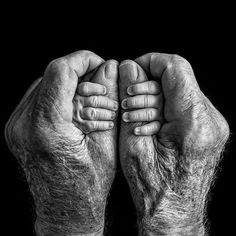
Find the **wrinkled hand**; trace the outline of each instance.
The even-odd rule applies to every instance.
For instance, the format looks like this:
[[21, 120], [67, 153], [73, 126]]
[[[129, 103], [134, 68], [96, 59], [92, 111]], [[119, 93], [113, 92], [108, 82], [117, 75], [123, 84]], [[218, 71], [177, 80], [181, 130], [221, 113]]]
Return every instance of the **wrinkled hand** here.
[[[137, 210], [140, 235], [204, 235], [205, 230], [204, 223], [204, 213], [207, 194], [214, 176], [215, 168], [219, 162], [222, 151], [229, 135], [229, 127], [225, 120], [199, 88], [190, 64], [180, 56], [156, 53], [149, 53], [133, 61], [125, 61], [120, 64], [119, 69], [120, 78], [119, 85], [120, 98], [122, 102], [123, 121], [121, 125], [120, 138], [120, 157], [123, 170], [129, 184]], [[138, 99], [136, 94], [142, 94], [147, 98]], [[134, 88], [135, 93], [131, 94], [130, 87]], [[157, 97], [158, 93], [163, 95], [163, 99]], [[139, 86], [149, 83], [149, 86]], [[131, 116], [131, 122], [126, 118]], [[151, 98], [146, 97], [154, 93]]]
[[24, 169], [35, 202], [37, 217], [35, 228], [38, 235], [103, 235], [104, 215], [107, 195], [114, 177], [116, 161], [116, 138], [117, 132], [114, 123], [118, 107], [117, 82], [117, 61], [104, 62], [100, 57], [88, 51], [79, 51], [51, 62], [47, 68], [43, 78], [36, 81], [30, 88], [12, 115], [6, 126], [6, 137], [9, 147]]

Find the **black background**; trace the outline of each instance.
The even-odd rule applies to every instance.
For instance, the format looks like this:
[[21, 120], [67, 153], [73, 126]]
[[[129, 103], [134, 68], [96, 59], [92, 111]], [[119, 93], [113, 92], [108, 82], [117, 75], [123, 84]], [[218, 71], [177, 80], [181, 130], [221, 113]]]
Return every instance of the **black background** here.
[[[86, 7], [76, 8], [72, 5], [59, 12], [54, 7], [47, 11], [47, 5], [43, 6], [41, 11], [37, 11], [37, 3], [31, 10], [16, 7], [7, 9], [9, 14], [3, 19], [2, 36], [2, 57], [3, 61], [1, 69], [1, 142], [1, 194], [3, 198], [1, 210], [1, 230], [5, 231], [5, 235], [33, 235], [33, 224], [34, 214], [32, 208], [32, 201], [26, 182], [16, 161], [9, 151], [4, 140], [4, 125], [26, 90], [33, 81], [42, 75], [48, 63], [54, 59], [75, 51], [83, 49], [91, 50], [105, 59], [115, 59], [119, 61], [135, 58], [149, 52], [161, 52], [178, 54], [184, 57], [191, 63], [200, 86], [202, 90], [225, 117], [231, 128], [231, 137], [218, 171], [218, 178], [211, 192], [211, 200], [208, 207], [208, 214], [211, 235], [230, 235], [234, 228], [235, 194], [235, 147], [233, 143], [235, 126], [235, 57], [233, 20], [231, 16], [230, 7], [218, 6], [217, 10], [211, 8], [203, 10], [204, 6], [197, 14], [192, 15], [192, 11], [175, 12], [174, 16], [167, 8], [156, 8], [148, 10], [145, 8], [133, 15], [134, 8], [129, 8], [125, 5], [116, 14], [112, 11], [117, 8], [116, 4], [103, 12], [93, 7], [94, 12], [88, 11]], [[109, 198], [108, 213], [111, 220], [109, 226], [112, 235], [137, 235], [134, 209], [127, 185], [121, 171], [119, 169]]]

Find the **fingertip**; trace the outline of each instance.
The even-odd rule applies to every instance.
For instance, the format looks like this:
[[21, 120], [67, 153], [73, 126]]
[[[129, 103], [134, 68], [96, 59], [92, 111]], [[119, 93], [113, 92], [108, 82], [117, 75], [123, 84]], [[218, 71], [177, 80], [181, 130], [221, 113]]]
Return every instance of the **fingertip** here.
[[140, 127], [136, 127], [134, 130], [134, 134], [137, 135], [141, 135], [141, 128]]
[[116, 117], [116, 112], [112, 112], [111, 119], [112, 120], [114, 120]]
[[124, 99], [121, 104], [121, 105], [123, 109], [127, 109], [128, 107], [127, 103], [127, 99]]
[[130, 113], [127, 112], [123, 113], [122, 117], [123, 121], [128, 122], [129, 120], [129, 114]]
[[107, 89], [104, 85], [103, 87], [103, 91], [102, 95], [106, 95], [107, 93]]
[[113, 108], [114, 111], [117, 111], [119, 107], [119, 105], [117, 101], [114, 101]]
[[108, 124], [109, 129], [112, 129], [114, 126], [114, 122], [109, 122], [109, 126]]
[[134, 95], [134, 93], [133, 86], [129, 86], [127, 89], [127, 94], [130, 95]]

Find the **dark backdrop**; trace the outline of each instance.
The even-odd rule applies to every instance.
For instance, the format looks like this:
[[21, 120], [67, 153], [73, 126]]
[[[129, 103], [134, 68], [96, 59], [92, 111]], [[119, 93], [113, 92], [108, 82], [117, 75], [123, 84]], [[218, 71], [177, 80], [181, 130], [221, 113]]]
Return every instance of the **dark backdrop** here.
[[[1, 207], [2, 223], [1, 230], [8, 232], [3, 235], [33, 235], [33, 225], [34, 213], [32, 207], [32, 201], [27, 184], [16, 161], [7, 148], [3, 135], [4, 125], [30, 84], [42, 75], [49, 61], [80, 49], [87, 49], [96, 53], [105, 59], [115, 59], [119, 61], [135, 58], [149, 52], [161, 52], [178, 54], [184, 57], [191, 63], [200, 86], [203, 91], [229, 122], [232, 134], [223, 159], [219, 167], [217, 180], [211, 192], [211, 199], [208, 209], [208, 216], [210, 221], [211, 235], [230, 235], [234, 227], [235, 196], [234, 192], [235, 184], [235, 147], [233, 143], [235, 126], [235, 88], [234, 84], [235, 74], [235, 63], [232, 21], [228, 16], [217, 16], [220, 11], [213, 15], [207, 15], [207, 21], [194, 23], [189, 21], [189, 15], [182, 20], [178, 21], [178, 16], [173, 18], [170, 24], [162, 25], [167, 20], [158, 15], [140, 14], [123, 21], [123, 13], [119, 15], [103, 15], [104, 19], [98, 18], [88, 21], [85, 15], [76, 17], [70, 22], [70, 18], [65, 19], [63, 14], [56, 15], [48, 20], [44, 19], [44, 10], [40, 14], [32, 13], [24, 20], [24, 13], [14, 16], [13, 21], [5, 25], [2, 37], [4, 41], [2, 45], [2, 58], [4, 62], [1, 68], [2, 73], [1, 84], [1, 135], [1, 194], [3, 198]], [[109, 223], [112, 235], [137, 235], [134, 209], [127, 185], [121, 171], [119, 169], [109, 198], [108, 215], [112, 219]]]

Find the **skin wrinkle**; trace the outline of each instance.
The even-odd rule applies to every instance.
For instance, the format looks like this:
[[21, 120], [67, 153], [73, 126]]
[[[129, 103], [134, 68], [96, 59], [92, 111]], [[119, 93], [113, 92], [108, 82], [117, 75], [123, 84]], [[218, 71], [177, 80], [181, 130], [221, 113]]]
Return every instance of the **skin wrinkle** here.
[[[24, 170], [32, 194], [34, 198], [37, 217], [35, 227], [37, 235], [48, 236], [56, 235], [61, 236], [68, 235], [72, 236], [85, 235], [101, 235], [103, 231], [106, 200], [115, 172], [115, 156], [117, 136], [109, 131], [100, 132], [82, 133], [81, 125], [76, 119], [75, 102], [64, 101], [65, 96], [71, 97], [73, 90], [63, 87], [74, 82], [70, 73], [79, 75], [77, 70], [71, 69], [68, 65], [72, 60], [60, 58], [54, 61], [48, 66], [45, 75], [48, 79], [44, 79], [23, 104], [10, 120], [6, 127], [6, 136], [9, 147], [16, 157]], [[164, 131], [152, 136], [135, 136], [132, 129], [148, 122], [137, 122], [133, 124], [121, 124], [120, 154], [122, 167], [130, 188], [133, 199], [137, 209], [137, 217], [139, 228], [139, 235], [203, 235], [207, 234], [206, 221], [206, 204], [208, 200], [208, 193], [215, 179], [218, 164], [222, 156], [223, 148], [228, 137], [227, 130], [227, 124], [224, 119], [199, 89], [190, 65], [187, 61], [176, 55], [170, 56], [165, 53], [165, 60], [169, 59], [160, 72], [165, 81], [165, 89], [169, 91], [168, 99], [163, 98], [165, 105]], [[119, 85], [119, 99], [127, 98], [127, 86], [148, 80], [140, 67], [134, 67], [124, 74], [125, 80]], [[108, 66], [113, 63], [107, 63], [98, 81], [109, 87], [107, 94], [112, 97], [118, 90], [118, 86], [101, 79], [106, 77]], [[80, 58], [79, 63], [83, 70], [90, 70], [92, 62], [87, 53], [85, 61]], [[89, 81], [97, 69], [93, 70], [87, 76], [78, 78], [79, 81]], [[148, 76], [155, 63], [156, 57], [151, 56], [149, 66]], [[132, 61], [128, 60], [122, 66], [129, 66]], [[151, 120], [151, 113], [147, 113], [149, 120]]]
[[[143, 67], [151, 78], [161, 83], [164, 106], [164, 121], [158, 135], [148, 136], [133, 136], [132, 132], [135, 127], [140, 126], [140, 123], [129, 123], [123, 122], [121, 128], [122, 139], [120, 139], [120, 145], [127, 148], [120, 148], [122, 168], [129, 184], [133, 199], [136, 207], [139, 230], [139, 235], [200, 235], [207, 235], [207, 226], [206, 209], [208, 198], [208, 193], [216, 176], [217, 166], [222, 156], [223, 148], [228, 138], [229, 130], [226, 121], [221, 115], [205, 97], [199, 88], [192, 69], [189, 63], [180, 57], [157, 53], [157, 55], [147, 54], [137, 59], [137, 68]], [[120, 70], [120, 101], [127, 98], [125, 91], [134, 79], [122, 66]]]
[[[167, 225], [173, 221], [172, 213], [175, 215], [174, 219], [179, 218], [183, 211], [183, 217], [185, 214], [184, 212], [192, 212], [187, 218], [194, 219], [198, 219], [200, 226], [202, 221], [204, 223], [204, 209], [200, 209], [197, 212], [198, 215], [194, 215], [196, 210], [196, 204], [202, 207], [206, 204], [204, 204], [205, 199], [211, 185], [212, 179], [214, 176], [214, 166], [216, 166], [220, 158], [207, 158], [210, 163], [202, 165], [205, 169], [203, 171], [199, 176], [195, 167], [193, 173], [189, 173], [190, 177], [186, 179], [190, 178], [185, 188], [183, 183], [175, 190], [172, 189], [170, 193], [169, 190], [165, 190], [165, 187], [162, 187], [165, 196], [158, 204], [158, 212], [156, 212], [157, 216], [158, 216], [154, 222], [144, 222], [149, 226], [147, 227], [159, 228], [160, 220], [166, 222], [164, 228], [156, 235], [162, 235], [161, 232], [163, 229], [163, 235], [173, 235], [177, 234], [177, 230], [174, 234], [173, 228], [181, 227], [180, 235], [193, 235], [194, 229], [188, 234], [184, 234], [183, 229], [185, 226], [178, 225], [177, 221], [174, 227], [169, 227], [170, 232], [167, 229]], [[182, 182], [181, 179], [186, 177], [186, 174], [184, 175], [181, 174], [174, 177], [174, 179], [178, 184]], [[156, 173], [165, 173], [166, 171], [165, 163], [168, 167], [168, 164], [164, 162], [163, 165], [159, 165], [160, 170]], [[163, 174], [165, 175], [164, 180], [168, 181], [171, 187], [173, 182], [168, 176], [170, 175]], [[216, 154], [220, 155], [219, 148], [218, 148], [215, 154], [213, 151], [212, 157], [216, 157]], [[176, 206], [176, 203], [183, 197], [182, 204]], [[168, 212], [167, 206], [170, 209], [169, 213], [163, 215], [162, 211], [164, 212]], [[201, 154], [193, 155], [194, 151], [191, 151], [189, 152], [194, 156], [198, 156]], [[209, 166], [211, 171], [207, 170], [204, 166]], [[186, 230], [187, 233], [191, 227], [189, 225]], [[209, 160], [216, 160], [215, 163], [211, 163]], [[181, 196], [181, 198], [176, 198], [173, 196]], [[196, 182], [195, 186], [199, 186], [196, 190], [194, 184]], [[187, 171], [192, 168], [187, 167]], [[191, 210], [192, 205], [194, 210], [194, 211]], [[198, 167], [201, 172], [202, 168]], [[192, 188], [192, 190], [188, 190], [188, 188]], [[188, 201], [190, 201], [190, 205], [188, 205]], [[197, 222], [193, 222], [195, 226]], [[144, 194], [149, 195], [149, 192]], [[150, 215], [147, 213], [147, 209], [145, 214]], [[187, 220], [185, 225], [188, 225]], [[179, 192], [178, 188], [182, 191]], [[200, 175], [201, 179], [198, 179]], [[194, 226], [193, 228], [199, 228]], [[199, 163], [201, 167], [201, 162]], [[198, 227], [202, 228], [201, 226]]]
[[[65, 209], [65, 212], [70, 212], [70, 209], [75, 209], [78, 207], [74, 206], [69, 207], [68, 203], [60, 202], [60, 198], [65, 199], [64, 197], [59, 196], [64, 193], [68, 196], [74, 197], [74, 188], [78, 189], [81, 194], [82, 189], [87, 189], [88, 185], [83, 186], [79, 184], [77, 188], [75, 182], [72, 186], [74, 185], [73, 189], [67, 187], [71, 186], [70, 182], [78, 178], [78, 176], [82, 176], [84, 178], [90, 178], [90, 174], [87, 175], [85, 170], [83, 166], [80, 170], [81, 174], [78, 174], [79, 169], [77, 164], [77, 171], [76, 176], [72, 173], [75, 173], [75, 166], [73, 166], [73, 172], [67, 165], [67, 168], [64, 168], [63, 162], [53, 162], [57, 165], [54, 167], [49, 163], [49, 168], [45, 167], [46, 163], [45, 161], [40, 161], [42, 155], [38, 155], [37, 159], [32, 157], [27, 159], [27, 163], [25, 163], [24, 169], [26, 169], [27, 177], [30, 187], [32, 193], [34, 197], [37, 211], [37, 215], [40, 220], [40, 224], [44, 222], [51, 222], [56, 225], [59, 223], [64, 226], [64, 230], [66, 227], [63, 222], [65, 221], [69, 223], [74, 221], [73, 218], [81, 219], [81, 217], [74, 217], [66, 220], [65, 217], [56, 217], [61, 211], [61, 209]], [[86, 212], [80, 208], [83, 213], [83, 218], [92, 218], [97, 221], [101, 221], [102, 217], [94, 215], [94, 211], [92, 207], [89, 214], [88, 208], [86, 207]], [[96, 199], [92, 200], [93, 198], [90, 200], [86, 198], [82, 198], [79, 202], [87, 206], [96, 205], [98, 200], [104, 198], [101, 196]], [[55, 211], [48, 213], [49, 219], [44, 209], [47, 209], [47, 205], [49, 209], [54, 209], [53, 205], [57, 205]], [[49, 197], [50, 195], [56, 203], [55, 202], [52, 206], [48, 197], [46, 197], [50, 191]], [[55, 182], [50, 183], [51, 179], [51, 176], [54, 176]], [[88, 196], [94, 196], [94, 190], [90, 189], [93, 191]], [[78, 197], [77, 199], [71, 200], [72, 203], [78, 201]], [[83, 181], [77, 181], [77, 183], [84, 183], [84, 179]], [[60, 184], [62, 183], [66, 183], [67, 180], [68, 185]], [[49, 200], [48, 204], [43, 198]], [[93, 202], [86, 204], [87, 200]], [[85, 232], [90, 232], [87, 228]], [[92, 228], [92, 222], [89, 227]], [[53, 226], [49, 231], [53, 230]], [[42, 206], [44, 208], [41, 210]], [[30, 154], [27, 155], [30, 157]], [[60, 174], [57, 172], [60, 171]], [[102, 215], [102, 212], [99, 213]], [[57, 232], [60, 236], [59, 232]]]
[[[72, 123], [73, 115], [73, 95], [70, 91], [75, 91], [76, 87], [70, 87], [75, 80], [70, 80], [68, 73], [72, 71], [69, 67], [68, 60], [58, 59], [51, 63], [47, 68], [42, 81], [29, 96], [25, 97], [10, 118], [5, 129], [6, 138], [9, 148], [16, 157], [23, 170], [34, 200], [36, 217], [35, 228], [36, 234], [40, 236], [50, 236], [55, 235], [60, 236], [99, 235], [103, 235], [105, 209], [107, 196], [113, 180], [115, 172], [115, 155], [114, 151], [115, 147], [114, 141], [116, 136], [115, 129], [99, 133], [95, 131], [92, 135], [88, 134], [84, 135], [81, 130]], [[117, 100], [115, 88], [116, 79], [115, 75], [109, 79], [109, 84], [99, 75], [104, 68], [100, 67], [99, 71], [87, 80], [88, 82], [106, 84], [107, 90], [113, 90], [112, 96], [108, 99]], [[84, 65], [87, 63], [93, 63], [91, 67], [98, 67], [99, 59], [93, 54], [94, 59], [87, 58], [85, 63], [82, 59], [83, 65], [87, 67], [79, 68], [82, 70], [90, 69], [90, 65]], [[103, 145], [101, 148], [101, 143], [107, 143], [109, 149]], [[115, 62], [112, 70], [116, 70]], [[67, 98], [71, 96], [71, 101]]]

